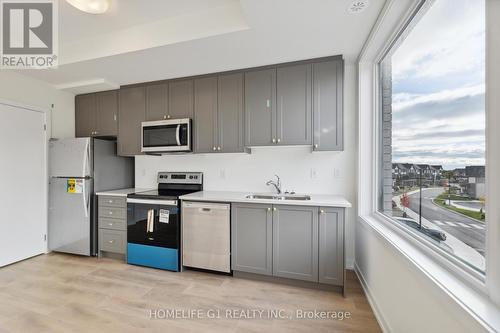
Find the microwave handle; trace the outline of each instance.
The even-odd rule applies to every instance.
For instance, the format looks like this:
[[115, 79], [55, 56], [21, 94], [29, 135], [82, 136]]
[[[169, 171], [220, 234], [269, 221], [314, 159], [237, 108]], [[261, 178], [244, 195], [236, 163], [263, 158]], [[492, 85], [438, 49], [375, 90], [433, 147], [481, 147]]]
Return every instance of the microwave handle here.
[[176, 130], [176, 141], [178, 146], [180, 146], [181, 145], [180, 140], [180, 132], [181, 124], [178, 124]]

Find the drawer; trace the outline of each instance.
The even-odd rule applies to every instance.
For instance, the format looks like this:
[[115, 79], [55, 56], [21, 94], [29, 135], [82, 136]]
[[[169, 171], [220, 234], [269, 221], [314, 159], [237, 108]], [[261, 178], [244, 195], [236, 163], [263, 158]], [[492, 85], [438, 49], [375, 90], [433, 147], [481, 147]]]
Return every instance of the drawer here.
[[126, 208], [103, 207], [99, 207], [99, 217], [102, 218], [106, 218], [121, 219], [126, 220], [127, 215], [127, 211]]
[[116, 253], [125, 254], [126, 248], [126, 231], [109, 230], [103, 229], [99, 229], [99, 251], [106, 251]]
[[127, 225], [126, 220], [117, 219], [103, 218], [99, 218], [98, 223], [99, 221], [99, 228], [126, 231], [127, 229]]
[[126, 206], [126, 197], [106, 196], [101, 196], [98, 196], [98, 200], [99, 206], [114, 207], [125, 208]]

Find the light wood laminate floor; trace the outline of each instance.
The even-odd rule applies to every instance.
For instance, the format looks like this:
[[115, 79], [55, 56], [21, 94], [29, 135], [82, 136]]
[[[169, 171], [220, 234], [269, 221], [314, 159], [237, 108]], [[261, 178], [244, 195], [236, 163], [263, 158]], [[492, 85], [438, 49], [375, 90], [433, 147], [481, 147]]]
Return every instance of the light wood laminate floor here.
[[[193, 271], [176, 273], [128, 265], [117, 260], [90, 258], [59, 254], [49, 254], [32, 258], [0, 269], [0, 333], [31, 332], [230, 332], [381, 332], [372, 311], [354, 274], [348, 274], [347, 298], [343, 298], [340, 292], [322, 291]], [[327, 319], [296, 319], [297, 310], [316, 310], [328, 311], [348, 311], [352, 318], [343, 320]], [[201, 318], [164, 319], [170, 314], [169, 310], [179, 310], [177, 314], [187, 317], [195, 311]], [[284, 315], [286, 319], [268, 319], [268, 310], [274, 310], [274, 314]], [[258, 316], [258, 310], [262, 311], [263, 319], [249, 318], [230, 318], [229, 313], [233, 316]], [[202, 318], [219, 312], [220, 319]]]

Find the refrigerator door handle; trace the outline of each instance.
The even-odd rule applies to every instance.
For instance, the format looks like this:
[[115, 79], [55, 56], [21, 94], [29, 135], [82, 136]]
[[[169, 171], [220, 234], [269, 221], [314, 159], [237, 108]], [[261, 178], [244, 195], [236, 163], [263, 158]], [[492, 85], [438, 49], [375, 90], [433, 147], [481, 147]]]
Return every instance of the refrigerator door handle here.
[[88, 142], [86, 146], [83, 163], [83, 175], [81, 176], [85, 177], [89, 176], [90, 172], [90, 142]]
[[88, 197], [87, 186], [86, 188], [85, 181], [83, 181], [83, 204], [86, 218], [89, 217], [89, 211], [88, 213], [89, 207], [90, 197]]
[[181, 145], [180, 140], [180, 130], [181, 126], [182, 125], [178, 124], [176, 130], [176, 141], [178, 146], [180, 146]]

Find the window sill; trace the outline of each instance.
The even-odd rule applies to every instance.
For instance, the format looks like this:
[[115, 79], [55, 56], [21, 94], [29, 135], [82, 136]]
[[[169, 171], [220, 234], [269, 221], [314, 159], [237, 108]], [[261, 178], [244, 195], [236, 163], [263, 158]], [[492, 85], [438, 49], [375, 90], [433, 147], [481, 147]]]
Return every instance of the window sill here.
[[438, 288], [488, 330], [500, 332], [500, 308], [493, 303], [485, 293], [484, 283], [478, 280], [472, 284], [466, 283], [453, 272], [443, 267], [438, 261], [423, 250], [424, 245], [418, 245], [415, 240], [410, 240], [411, 236], [403, 235], [394, 228], [389, 226], [385, 220], [376, 214], [369, 216], [363, 216], [359, 217], [359, 223], [363, 223], [376, 232], [376, 235], [389, 245], [391, 245], [395, 250], [412, 264]]

